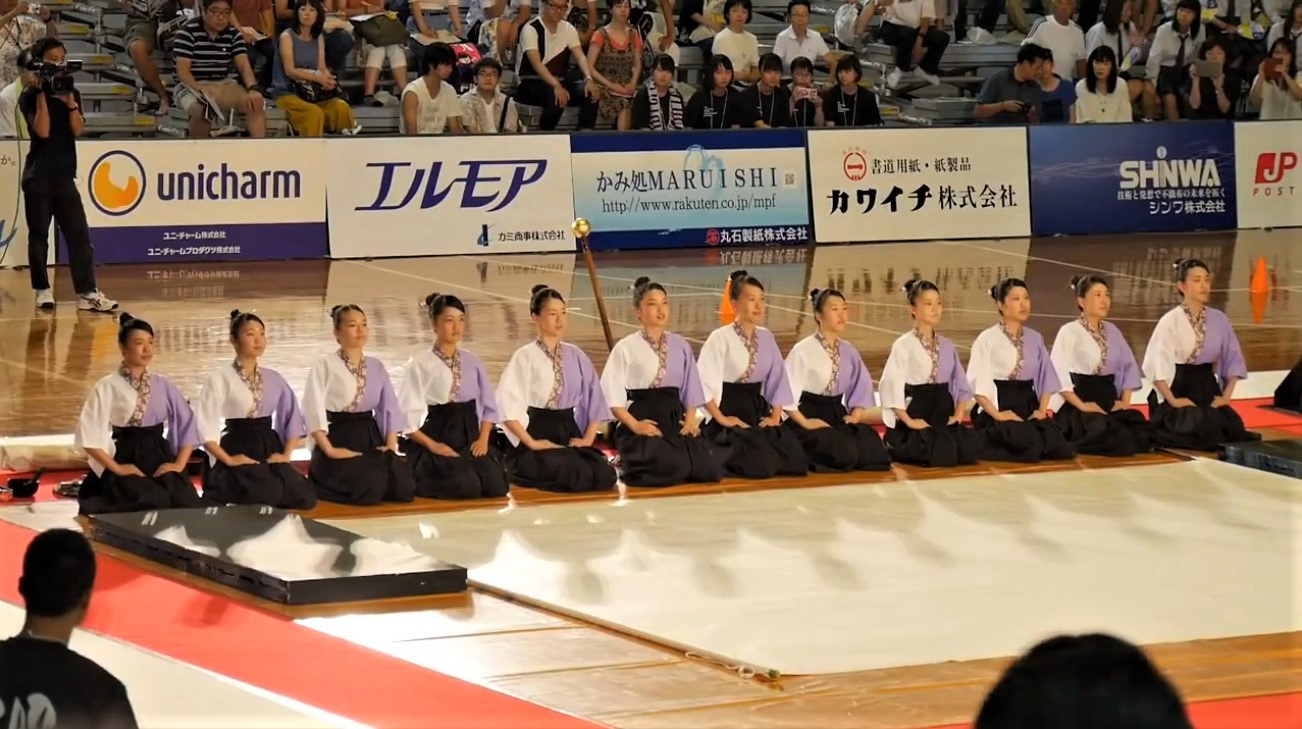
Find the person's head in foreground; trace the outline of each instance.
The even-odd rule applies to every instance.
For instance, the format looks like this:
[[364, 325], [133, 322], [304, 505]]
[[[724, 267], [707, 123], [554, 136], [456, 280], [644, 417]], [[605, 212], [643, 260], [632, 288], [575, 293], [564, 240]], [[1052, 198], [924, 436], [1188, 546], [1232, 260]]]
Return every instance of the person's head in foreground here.
[[1094, 634], [1075, 636], [1064, 635], [1045, 640], [1014, 661], [985, 699], [976, 720], [975, 729], [1193, 729], [1179, 694], [1138, 647], [1109, 635]]
[[53, 529], [40, 534], [31, 541], [24, 555], [22, 575], [19, 580], [19, 592], [24, 601], [27, 616], [23, 631], [36, 637], [67, 642], [73, 630], [85, 618], [96, 574], [95, 556], [87, 539], [79, 533], [64, 529]]

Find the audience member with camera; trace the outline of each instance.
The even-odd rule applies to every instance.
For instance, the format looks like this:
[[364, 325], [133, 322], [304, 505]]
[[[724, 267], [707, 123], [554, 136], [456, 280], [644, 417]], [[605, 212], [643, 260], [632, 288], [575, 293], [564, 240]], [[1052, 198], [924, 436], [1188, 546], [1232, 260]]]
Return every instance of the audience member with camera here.
[[18, 100], [23, 90], [35, 84], [35, 75], [27, 69], [31, 62], [30, 50], [22, 49], [16, 59], [18, 77], [0, 91], [0, 138], [28, 138], [28, 131], [18, 112]]
[[54, 301], [47, 269], [51, 219], [55, 222], [65, 238], [79, 310], [107, 312], [116, 308], [118, 304], [102, 294], [96, 287], [92, 244], [82, 200], [74, 182], [77, 172], [75, 139], [85, 131], [85, 119], [80, 109], [80, 95], [74, 87], [72, 74], [79, 66], [66, 63], [66, 48], [58, 39], [42, 38], [31, 47], [29, 70], [34, 76], [34, 83], [23, 91], [19, 99], [19, 108], [32, 139], [22, 176], [25, 212], [28, 227], [30, 275], [38, 309], [53, 308]]

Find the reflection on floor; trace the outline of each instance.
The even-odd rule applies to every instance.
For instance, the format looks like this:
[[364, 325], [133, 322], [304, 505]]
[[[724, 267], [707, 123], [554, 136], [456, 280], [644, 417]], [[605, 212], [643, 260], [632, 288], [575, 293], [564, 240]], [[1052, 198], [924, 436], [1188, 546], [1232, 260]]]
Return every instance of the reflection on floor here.
[[1106, 629], [1143, 644], [1302, 630], [1302, 604], [1292, 598], [1302, 547], [1293, 536], [1302, 530], [1302, 495], [1295, 480], [1210, 461], [1198, 461], [1094, 473], [1081, 471], [1042, 475], [985, 476], [903, 483], [641, 500], [616, 505], [580, 504], [338, 521], [334, 523], [367, 536], [401, 542], [431, 555], [469, 567], [473, 585], [672, 646], [780, 674], [826, 674], [1012, 655], [1054, 632]]

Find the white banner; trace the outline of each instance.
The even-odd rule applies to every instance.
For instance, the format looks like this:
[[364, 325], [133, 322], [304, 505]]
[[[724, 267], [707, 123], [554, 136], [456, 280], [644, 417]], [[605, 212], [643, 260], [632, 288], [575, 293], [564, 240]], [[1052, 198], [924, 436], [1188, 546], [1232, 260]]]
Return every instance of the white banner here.
[[570, 227], [574, 218], [569, 138], [563, 135], [500, 135], [475, 137], [430, 137], [329, 139], [328, 144], [329, 226], [332, 258], [345, 258], [572, 251], [575, 246]]
[[1022, 128], [958, 129], [856, 129], [811, 131], [808, 136], [815, 237], [821, 243], [1015, 237], [1030, 235], [1030, 199], [1026, 134]]
[[1238, 228], [1294, 227], [1302, 225], [1302, 121], [1239, 122], [1234, 124], [1238, 215]]
[[119, 140], [78, 143], [79, 176], [85, 191], [85, 207], [98, 263], [309, 258], [326, 254], [324, 140], [290, 139], [216, 139], [212, 140]]
[[[28, 237], [21, 184], [21, 176], [29, 145], [28, 141], [11, 140], [0, 140], [0, 269], [22, 267], [28, 264], [27, 241]], [[55, 260], [56, 239], [52, 236], [47, 263], [52, 265]]]

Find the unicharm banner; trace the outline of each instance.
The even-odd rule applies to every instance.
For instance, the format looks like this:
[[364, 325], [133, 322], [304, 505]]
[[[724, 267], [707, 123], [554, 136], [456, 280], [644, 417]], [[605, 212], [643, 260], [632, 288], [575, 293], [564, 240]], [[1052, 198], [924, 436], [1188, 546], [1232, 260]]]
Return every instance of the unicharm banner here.
[[805, 133], [801, 130], [735, 130], [726, 132], [704, 132], [584, 134], [571, 137], [575, 212], [592, 223], [591, 245], [594, 249], [681, 248], [723, 245], [801, 244], [810, 240], [809, 198], [805, 156]]
[[392, 138], [343, 138], [327, 140], [328, 166], [329, 224], [332, 257], [341, 258], [574, 251], [575, 245], [571, 230], [573, 219], [569, 139], [563, 135], [491, 135], [470, 137], [440, 136]]
[[179, 262], [308, 258], [325, 256], [328, 248], [325, 215], [325, 148], [323, 140], [285, 139], [218, 139], [210, 140], [127, 140], [82, 142], [78, 144], [79, 177], [97, 262]]

